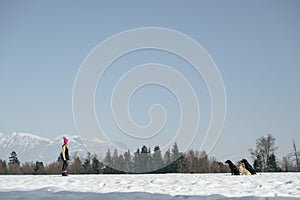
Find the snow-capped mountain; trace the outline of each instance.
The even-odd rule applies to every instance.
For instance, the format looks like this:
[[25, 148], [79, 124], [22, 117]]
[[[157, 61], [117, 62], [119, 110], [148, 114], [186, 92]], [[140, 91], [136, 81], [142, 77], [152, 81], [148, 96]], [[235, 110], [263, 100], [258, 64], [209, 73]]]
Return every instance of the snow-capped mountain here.
[[[18, 157], [21, 162], [42, 161], [46, 163], [51, 162], [57, 160], [61, 150], [62, 142], [62, 136], [51, 139], [35, 135], [28, 133], [19, 133], [13, 132], [7, 135], [0, 133], [0, 159], [4, 160], [8, 160], [9, 155], [13, 151], [17, 152]], [[103, 155], [109, 147], [107, 143], [99, 139], [91, 139], [81, 138], [77, 135], [73, 135], [71, 136], [67, 135], [69, 142], [69, 150], [71, 156], [76, 154], [81, 157], [87, 156], [87, 152]]]

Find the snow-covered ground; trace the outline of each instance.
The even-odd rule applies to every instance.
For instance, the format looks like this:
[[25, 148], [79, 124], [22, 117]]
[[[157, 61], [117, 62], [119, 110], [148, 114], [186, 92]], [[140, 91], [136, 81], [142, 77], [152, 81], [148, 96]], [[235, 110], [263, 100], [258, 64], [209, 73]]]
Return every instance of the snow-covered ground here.
[[67, 177], [63, 177], [58, 175], [32, 176], [0, 176], [0, 199], [57, 199], [59, 198], [77, 200], [78, 199], [103, 199], [107, 200], [126, 199], [126, 200], [147, 199], [183, 200], [184, 199], [194, 200], [213, 199], [247, 199], [251, 200], [256, 199], [300, 199], [300, 173], [265, 173], [252, 176], [232, 176], [229, 174], [164, 174], [142, 175], [71, 175]]

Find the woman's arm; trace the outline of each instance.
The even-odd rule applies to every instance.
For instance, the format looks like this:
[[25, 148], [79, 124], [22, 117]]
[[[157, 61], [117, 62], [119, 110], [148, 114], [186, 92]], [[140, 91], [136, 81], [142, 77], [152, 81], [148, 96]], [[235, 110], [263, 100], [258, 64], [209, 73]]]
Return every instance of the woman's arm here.
[[66, 147], [67, 146], [63, 145], [62, 150], [62, 154], [63, 160], [67, 160], [66, 159], [65, 151]]

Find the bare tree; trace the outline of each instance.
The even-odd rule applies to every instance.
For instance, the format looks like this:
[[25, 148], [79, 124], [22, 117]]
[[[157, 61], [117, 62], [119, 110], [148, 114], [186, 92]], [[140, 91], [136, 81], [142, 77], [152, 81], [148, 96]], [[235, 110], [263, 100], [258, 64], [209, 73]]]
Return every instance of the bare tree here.
[[25, 162], [23, 165], [22, 163], [21, 172], [23, 175], [32, 175], [34, 171], [35, 166], [34, 163], [30, 162]]
[[47, 173], [50, 174], [61, 174], [62, 162], [58, 162], [57, 161], [50, 163], [46, 168]]
[[293, 156], [295, 156], [296, 165], [297, 171], [300, 171], [300, 167], [299, 156], [299, 152], [297, 150], [295, 141], [293, 139]]
[[284, 156], [282, 160], [282, 166], [281, 164], [283, 171], [288, 172], [292, 171], [293, 169], [293, 164], [290, 158], [291, 158], [291, 155], [289, 154], [285, 156]]
[[8, 173], [8, 169], [6, 163], [6, 161], [5, 160], [1, 160], [0, 158], [0, 175], [4, 175]]
[[254, 150], [250, 149], [250, 152], [255, 162], [258, 158], [259, 159], [259, 163], [261, 163], [261, 166], [259, 166], [263, 172], [269, 171], [270, 166], [269, 165], [268, 163], [270, 158], [274, 157], [275, 153], [275, 152], [278, 147], [275, 146], [275, 137], [274, 137], [270, 134], [269, 133], [266, 137], [262, 137], [256, 140], [256, 149]]

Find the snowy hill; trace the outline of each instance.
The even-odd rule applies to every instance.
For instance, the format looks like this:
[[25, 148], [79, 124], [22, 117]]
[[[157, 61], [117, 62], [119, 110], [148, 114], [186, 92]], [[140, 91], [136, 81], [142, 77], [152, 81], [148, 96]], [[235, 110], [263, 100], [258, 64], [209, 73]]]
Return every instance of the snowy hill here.
[[[57, 137], [53, 139], [46, 138], [35, 135], [28, 133], [19, 133], [13, 132], [7, 135], [0, 133], [0, 159], [7, 160], [11, 152], [14, 151], [18, 154], [18, 157], [21, 162], [32, 161], [42, 161], [46, 163], [54, 161], [58, 158], [62, 144], [62, 136]], [[79, 156], [86, 156], [88, 151], [92, 153], [102, 154], [106, 152], [109, 147], [106, 143], [98, 139], [90, 139], [80, 138], [77, 134], [72, 136], [67, 136], [69, 140], [69, 147], [71, 156], [75, 154]], [[87, 146], [83, 145], [86, 144]]]

